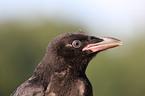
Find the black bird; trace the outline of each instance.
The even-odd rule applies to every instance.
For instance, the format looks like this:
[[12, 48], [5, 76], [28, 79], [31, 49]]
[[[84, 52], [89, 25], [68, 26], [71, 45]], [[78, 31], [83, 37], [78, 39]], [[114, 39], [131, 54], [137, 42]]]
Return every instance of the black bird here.
[[99, 52], [108, 49], [121, 45], [121, 41], [117, 39], [108, 37], [100, 37], [90, 36], [80, 31], [81, 32], [71, 33], [65, 33], [58, 36], [53, 40], [49, 43], [45, 56], [41, 62], [39, 64], [35, 70], [33, 76], [18, 87], [11, 95], [12, 96], [93, 96], [92, 87], [92, 86], [87, 77], [85, 73], [86, 68], [91, 59]]

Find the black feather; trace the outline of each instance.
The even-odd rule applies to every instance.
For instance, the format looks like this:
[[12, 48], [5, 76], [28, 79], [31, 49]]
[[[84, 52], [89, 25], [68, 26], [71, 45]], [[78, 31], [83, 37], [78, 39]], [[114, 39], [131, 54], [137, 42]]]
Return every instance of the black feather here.
[[[93, 36], [90, 36], [81, 31], [80, 32], [72, 33], [68, 33], [62, 34], [58, 36], [53, 40], [49, 43], [45, 56], [43, 59], [36, 68], [32, 77], [21, 85], [17, 89], [11, 96], [36, 96], [92, 96], [92, 88], [91, 84], [87, 78], [85, 74], [85, 71], [87, 66], [90, 61], [97, 53], [97, 52], [90, 54], [91, 50], [86, 51], [82, 51], [83, 48], [89, 44], [103, 41], [103, 40]], [[74, 48], [71, 43], [75, 40], [79, 40], [81, 42], [81, 46], [78, 48]]]

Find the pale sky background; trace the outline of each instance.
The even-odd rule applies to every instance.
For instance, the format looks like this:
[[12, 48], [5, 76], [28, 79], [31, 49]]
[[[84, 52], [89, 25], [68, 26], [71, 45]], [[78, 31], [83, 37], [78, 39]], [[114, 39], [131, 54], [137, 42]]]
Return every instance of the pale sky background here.
[[134, 37], [134, 35], [139, 34], [140, 34], [144, 31], [141, 30], [145, 30], [145, 0], [2, 0], [4, 1], [0, 1], [0, 22], [2, 23], [8, 21], [17, 19], [22, 20], [28, 19], [33, 21], [37, 21], [40, 17], [42, 18], [58, 20], [63, 20], [70, 23], [77, 25], [77, 24], [82, 26], [86, 28], [88, 30], [93, 33], [97, 33], [99, 31], [101, 35], [105, 33], [105, 35], [113, 34], [116, 35], [121, 35], [128, 38], [130, 37]]

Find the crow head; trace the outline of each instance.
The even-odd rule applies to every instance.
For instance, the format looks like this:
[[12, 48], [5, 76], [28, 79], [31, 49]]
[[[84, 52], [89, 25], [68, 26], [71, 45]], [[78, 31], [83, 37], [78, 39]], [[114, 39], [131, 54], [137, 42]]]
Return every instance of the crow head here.
[[[121, 45], [121, 41], [117, 39], [108, 37], [101, 37], [91, 36], [86, 34], [82, 32], [77, 32], [75, 33], [65, 33], [58, 36], [53, 40], [52, 40], [48, 46], [47, 51], [51, 56], [55, 56], [52, 58], [60, 58], [54, 61], [57, 61], [55, 62], [59, 61], [59, 62], [63, 61], [64, 62], [60, 65], [64, 64], [67, 65], [71, 68], [75, 69], [76, 70], [80, 70], [81, 72], [85, 72], [85, 70], [89, 62], [98, 52], [115, 47]], [[57, 64], [59, 64], [58, 62]]]

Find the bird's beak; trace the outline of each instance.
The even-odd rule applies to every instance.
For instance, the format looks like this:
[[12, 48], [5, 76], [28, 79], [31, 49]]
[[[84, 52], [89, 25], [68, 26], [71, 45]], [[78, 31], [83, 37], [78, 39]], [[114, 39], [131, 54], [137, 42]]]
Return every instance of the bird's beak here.
[[122, 45], [122, 42], [119, 40], [114, 38], [108, 37], [99, 37], [97, 38], [104, 40], [98, 43], [89, 44], [81, 50], [84, 51], [86, 51], [91, 50], [92, 52], [91, 53], [97, 52], [108, 49], [116, 47]]

